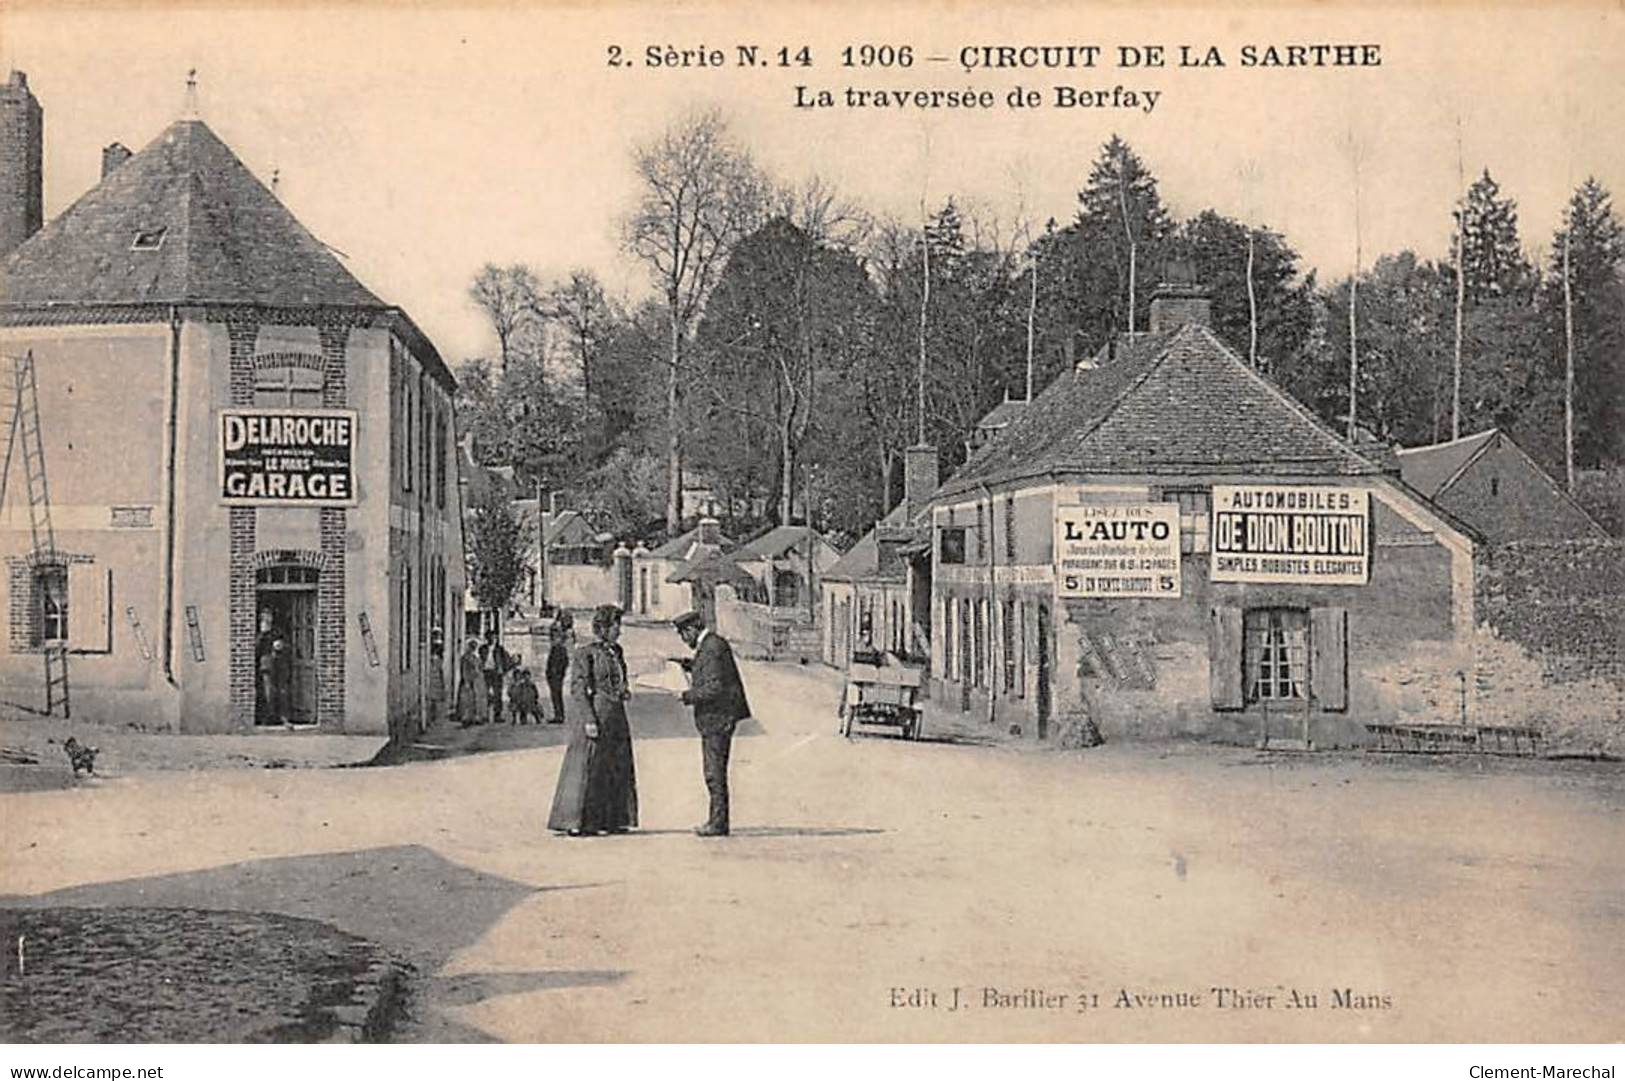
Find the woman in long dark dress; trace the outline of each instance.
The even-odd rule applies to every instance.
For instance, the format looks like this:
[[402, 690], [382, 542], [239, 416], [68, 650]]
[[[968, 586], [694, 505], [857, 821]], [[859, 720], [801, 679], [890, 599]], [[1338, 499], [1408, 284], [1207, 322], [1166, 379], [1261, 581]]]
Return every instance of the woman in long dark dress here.
[[573, 836], [624, 832], [638, 825], [638, 812], [632, 742], [625, 706], [630, 693], [624, 657], [618, 644], [621, 628], [621, 610], [612, 604], [597, 608], [591, 626], [596, 639], [579, 648], [572, 662], [571, 688], [573, 705], [568, 718], [569, 736], [547, 827]]

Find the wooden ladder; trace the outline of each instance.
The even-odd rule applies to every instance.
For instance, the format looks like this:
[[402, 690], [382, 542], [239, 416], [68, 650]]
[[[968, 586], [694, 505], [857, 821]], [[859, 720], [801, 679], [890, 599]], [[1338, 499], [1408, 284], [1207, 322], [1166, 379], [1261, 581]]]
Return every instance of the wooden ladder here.
[[[36, 568], [60, 559], [56, 549], [42, 438], [35, 365], [31, 352], [11, 358], [11, 391], [5, 403], [7, 436], [3, 468], [0, 468], [0, 508], [4, 508], [13, 457], [19, 450], [26, 484], [26, 496], [31, 534], [33, 563]], [[46, 714], [51, 715], [60, 706], [64, 719], [70, 716], [67, 646], [65, 642], [44, 642], [42, 646], [45, 670]]]

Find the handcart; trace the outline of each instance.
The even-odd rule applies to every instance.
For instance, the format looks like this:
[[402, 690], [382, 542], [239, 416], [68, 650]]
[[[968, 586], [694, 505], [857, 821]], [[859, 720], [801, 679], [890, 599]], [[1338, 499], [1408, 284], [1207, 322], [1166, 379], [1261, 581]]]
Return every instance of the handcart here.
[[924, 679], [924, 668], [904, 661], [894, 655], [856, 654], [851, 664], [839, 711], [842, 735], [850, 738], [857, 726], [895, 728], [903, 738], [917, 740], [921, 737], [922, 714], [917, 702]]

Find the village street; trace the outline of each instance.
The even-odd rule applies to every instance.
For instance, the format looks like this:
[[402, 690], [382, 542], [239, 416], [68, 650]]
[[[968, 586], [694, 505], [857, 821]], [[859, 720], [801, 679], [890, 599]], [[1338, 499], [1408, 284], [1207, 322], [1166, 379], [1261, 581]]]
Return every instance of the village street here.
[[[661, 718], [636, 748], [643, 830], [627, 837], [566, 840], [542, 829], [561, 751], [547, 748], [377, 769], [211, 770], [134, 774], [71, 790], [0, 795], [7, 903], [235, 908], [311, 917], [376, 941], [415, 964], [412, 1016], [396, 1036], [418, 1040], [587, 1041], [1184, 1041], [1188, 1040], [1593, 1041], [1616, 1038], [1625, 976], [1625, 779], [1617, 766], [1496, 760], [1445, 763], [1367, 756], [1266, 758], [1242, 749], [1124, 744], [1076, 754], [868, 737], [847, 742], [834, 732], [835, 676], [824, 669], [746, 664], [745, 675], [763, 730], [735, 741], [733, 838], [694, 838], [705, 800], [696, 741], [680, 737], [674, 700], [651, 693], [633, 698], [633, 721]], [[647, 668], [676, 645], [668, 630], [628, 629], [632, 666]]]

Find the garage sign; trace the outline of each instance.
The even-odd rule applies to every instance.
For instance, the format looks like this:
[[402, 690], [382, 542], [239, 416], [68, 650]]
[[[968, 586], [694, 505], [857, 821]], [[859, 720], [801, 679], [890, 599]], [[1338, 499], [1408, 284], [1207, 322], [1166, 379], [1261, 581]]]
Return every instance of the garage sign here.
[[1210, 578], [1217, 582], [1268, 583], [1312, 585], [1360, 585], [1369, 582], [1370, 524], [1369, 491], [1361, 488], [1272, 485], [1213, 486]]
[[221, 502], [230, 505], [350, 506], [356, 503], [355, 472], [357, 412], [343, 409], [243, 409], [225, 409], [220, 414]]

